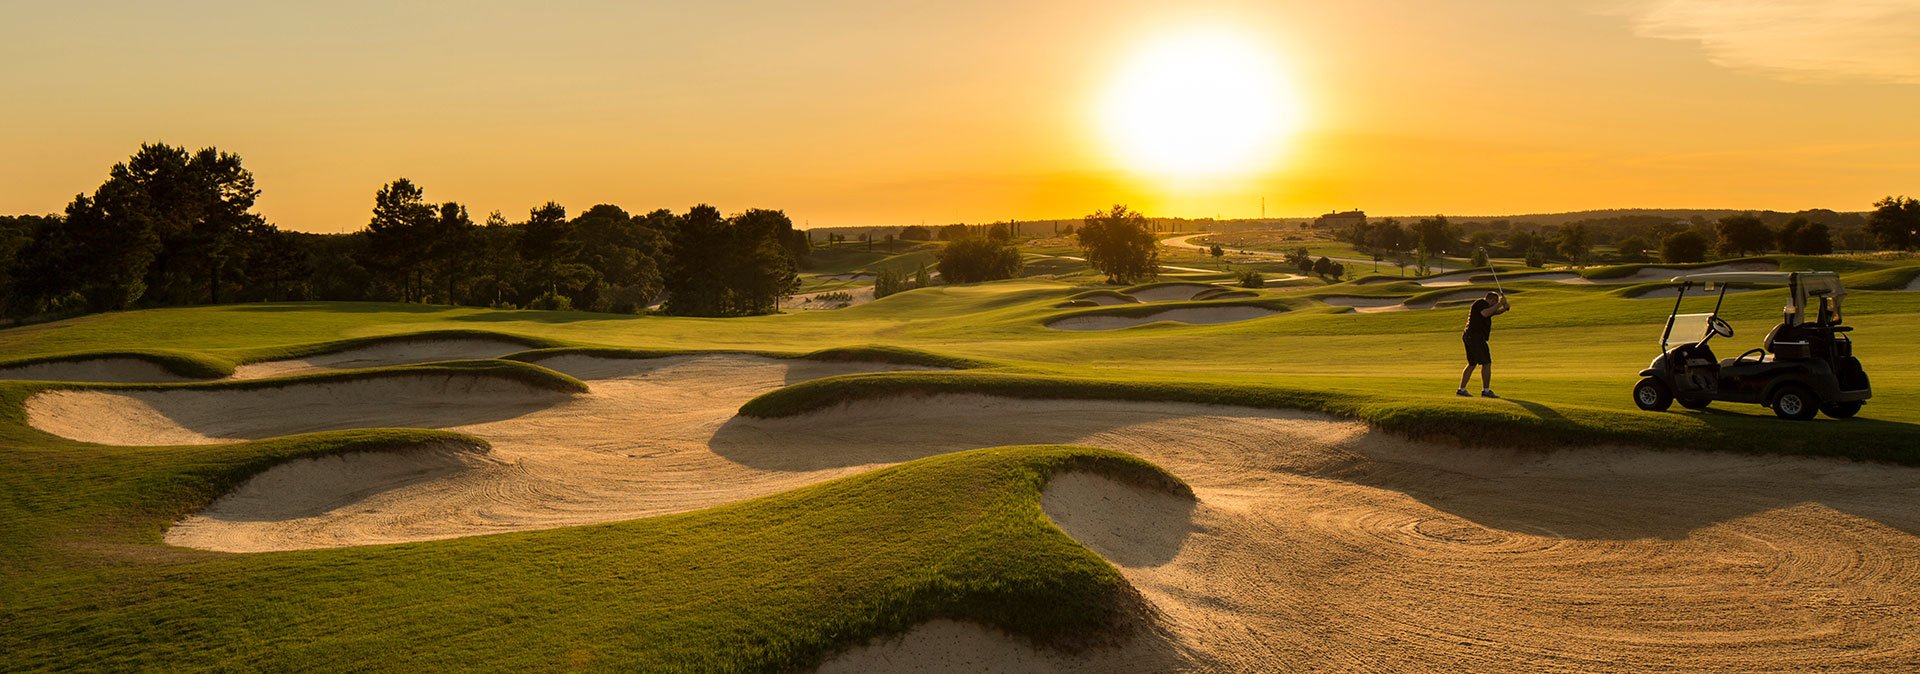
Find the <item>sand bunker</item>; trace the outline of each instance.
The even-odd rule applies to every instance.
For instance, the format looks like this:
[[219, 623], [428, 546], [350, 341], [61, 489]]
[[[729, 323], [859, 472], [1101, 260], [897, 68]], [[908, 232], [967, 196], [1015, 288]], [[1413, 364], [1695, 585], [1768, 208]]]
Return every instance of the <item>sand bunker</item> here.
[[211, 444], [327, 430], [392, 427], [445, 428], [515, 417], [565, 401], [569, 394], [538, 388], [509, 379], [471, 374], [435, 375], [396, 374], [372, 378], [255, 389], [201, 389], [141, 391], [46, 391], [30, 397], [24, 405], [29, 425], [49, 433], [84, 442], [131, 446]]
[[[1678, 286], [1669, 286], [1653, 289], [1641, 294], [1633, 296], [1634, 299], [1673, 299], [1680, 296]], [[1721, 292], [1717, 289], [1711, 292], [1694, 289], [1687, 294], [1688, 297], [1716, 296]], [[1727, 287], [1724, 294], [1730, 295], [1756, 291], [1761, 289], [1755, 288]]]
[[174, 374], [156, 363], [136, 358], [108, 357], [74, 360], [54, 361], [0, 368], [0, 379], [11, 380], [118, 383], [154, 383], [190, 381], [192, 379]]
[[1018, 671], [1035, 668], [1075, 671], [1266, 671], [1281, 669], [1344, 671], [1567, 671], [1901, 669], [1920, 654], [1910, 631], [1920, 625], [1920, 507], [1920, 470], [1820, 460], [1589, 448], [1552, 453], [1431, 447], [1368, 432], [1364, 427], [1315, 417], [1202, 406], [1002, 400], [954, 396], [825, 414], [846, 429], [881, 424], [872, 437], [911, 432], [955, 442], [1025, 429], [1046, 440], [1107, 426], [1079, 441], [1142, 455], [1184, 477], [1197, 491], [1195, 504], [1093, 476], [1068, 474], [1051, 481], [1041, 503], [1056, 525], [1110, 559], [1145, 596], [1175, 644], [1144, 636], [1128, 646], [1065, 656], [976, 625], [941, 621], [843, 653], [823, 672], [910, 668], [919, 671]]
[[336, 352], [316, 355], [304, 358], [250, 363], [236, 367], [232, 379], [258, 379], [324, 371], [414, 364], [438, 361], [495, 358], [533, 348], [521, 343], [503, 339], [465, 338], [433, 338], [386, 341]]
[[[1543, 452], [1435, 447], [1369, 431], [1367, 425], [1298, 412], [1168, 403], [1003, 399], [965, 394], [876, 400], [790, 419], [734, 418], [738, 405], [760, 392], [807, 378], [887, 366], [709, 356], [620, 361], [571, 355], [542, 363], [591, 382], [594, 391], [487, 421], [451, 427], [490, 440], [492, 453], [358, 454], [297, 462], [269, 471], [166, 532], [171, 543], [218, 550], [255, 551], [408, 541], [626, 519], [729, 503], [928, 456], [984, 446], [1062, 442], [1113, 448], [1154, 460], [1194, 486], [1194, 501], [1072, 472], [1054, 477], [1041, 506], [1061, 529], [1112, 560], [1149, 603], [1162, 634], [1077, 654], [1044, 650], [977, 626], [941, 620], [840, 655], [828, 671], [1065, 668], [1085, 671], [1256, 670], [1550, 670], [1563, 671], [1907, 669], [1920, 655], [1920, 469], [1815, 459], [1588, 448]], [[169, 401], [95, 392], [102, 397], [66, 411], [106, 426], [149, 412], [203, 437], [219, 426], [262, 427], [251, 409], [201, 417]], [[444, 418], [421, 391], [373, 389], [315, 400], [281, 400], [280, 416], [335, 415], [325, 408], [378, 396], [396, 420], [407, 413]], [[30, 420], [43, 429], [54, 406], [75, 400], [58, 391], [29, 400]]]
[[1216, 324], [1243, 321], [1265, 317], [1279, 312], [1272, 309], [1249, 306], [1220, 306], [1171, 309], [1139, 317], [1098, 315], [1069, 317], [1048, 323], [1047, 327], [1061, 330], [1094, 331], [1122, 329], [1164, 321], [1198, 324]]
[[1324, 303], [1336, 306], [1352, 307], [1356, 312], [1365, 313], [1373, 313], [1406, 310], [1405, 297], [1376, 297], [1335, 295], [1321, 298]]
[[[780, 302], [780, 308], [791, 310], [818, 310], [839, 309], [871, 302], [876, 299], [874, 285], [855, 288], [841, 289], [794, 295]], [[844, 294], [847, 298], [839, 298]]]
[[1212, 290], [1216, 287], [1210, 284], [1194, 283], [1180, 283], [1154, 287], [1127, 293], [1145, 302], [1185, 301], [1194, 299], [1196, 295], [1204, 291]]
[[1601, 279], [1590, 279], [1582, 277], [1563, 279], [1558, 282], [1572, 284], [1634, 284], [1661, 281], [1666, 281], [1676, 276], [1687, 274], [1747, 271], [1774, 271], [1778, 269], [1778, 264], [1770, 262], [1740, 262], [1693, 268], [1661, 267], [1657, 266], [1640, 268], [1633, 273], [1625, 276]]
[[1909, 291], [1920, 291], [1920, 276], [1917, 276], [1907, 284], [1904, 286], [1904, 290]]
[[1544, 274], [1536, 274], [1524, 276], [1513, 277], [1510, 282], [1535, 281], [1549, 281], [1562, 282], [1571, 280], [1581, 278], [1578, 274], [1570, 273], [1548, 273]]

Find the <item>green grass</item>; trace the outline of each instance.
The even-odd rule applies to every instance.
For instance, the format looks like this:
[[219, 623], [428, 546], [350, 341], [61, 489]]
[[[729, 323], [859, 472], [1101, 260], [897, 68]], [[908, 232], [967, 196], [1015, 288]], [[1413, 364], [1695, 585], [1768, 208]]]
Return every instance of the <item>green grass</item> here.
[[1049, 475], [1083, 469], [1183, 494], [1180, 481], [1137, 458], [1102, 450], [1055, 446], [995, 448], [938, 456], [786, 493], [692, 513], [612, 524], [401, 545], [248, 555], [206, 553], [158, 545], [162, 525], [278, 459], [391, 447], [401, 432], [327, 433], [213, 448], [106, 448], [60, 445], [13, 453], [3, 483], [11, 500], [0, 650], [9, 666], [79, 669], [422, 670], [760, 671], [800, 669], [870, 636], [898, 633], [932, 618], [953, 618], [996, 626], [1041, 643], [1071, 647], [1108, 640], [1137, 609], [1135, 595], [1111, 565], [1055, 528], [1038, 508], [1039, 493]]
[[[1114, 570], [1049, 526], [1032, 501], [1044, 476], [1070, 464], [1168, 480], [1140, 461], [1085, 449], [1025, 448], [948, 455], [723, 508], [614, 524], [393, 546], [231, 556], [160, 545], [161, 528], [268, 466], [297, 456], [475, 440], [436, 431], [376, 430], [327, 433], [217, 446], [122, 448], [73, 443], [26, 428], [21, 403], [43, 384], [0, 384], [0, 647], [9, 668], [479, 668], [772, 669], [803, 667], [835, 649], [936, 615], [978, 620], [1051, 644], [1098, 638], [1130, 601]], [[570, 391], [580, 383], [530, 363], [564, 353], [643, 358], [711, 351], [937, 366], [951, 371], [858, 374], [799, 383], [749, 401], [743, 414], [778, 417], [879, 396], [974, 392], [1018, 397], [1177, 401], [1298, 408], [1367, 421], [1392, 432], [1464, 443], [1570, 447], [1604, 442], [1725, 451], [1813, 454], [1920, 464], [1920, 310], [1920, 293], [1891, 290], [1920, 273], [1911, 260], [1779, 258], [1783, 267], [1838, 269], [1854, 290], [1846, 308], [1876, 394], [1857, 420], [1786, 422], [1751, 404], [1654, 414], [1634, 410], [1627, 392], [1656, 349], [1670, 301], [1628, 297], [1640, 288], [1513, 279], [1514, 311], [1496, 319], [1493, 346], [1502, 400], [1456, 399], [1462, 308], [1359, 314], [1316, 301], [1326, 294], [1401, 296], [1481, 288], [1426, 289], [1410, 283], [1266, 288], [1254, 299], [1059, 309], [1089, 283], [1035, 279], [918, 289], [847, 309], [731, 320], [374, 304], [303, 303], [218, 306], [127, 312], [0, 331], [0, 352], [10, 361], [104, 353], [156, 354], [208, 375], [263, 358], [308, 355], [402, 335], [505, 336], [535, 348], [504, 358], [307, 375], [303, 381], [437, 371], [520, 377]], [[1145, 313], [1231, 303], [1286, 310], [1261, 320], [1211, 325], [1163, 324], [1075, 333], [1044, 327], [1065, 315]], [[1743, 351], [1779, 319], [1783, 289], [1728, 296], [1724, 308]], [[137, 385], [148, 388], [285, 385], [272, 382]]]

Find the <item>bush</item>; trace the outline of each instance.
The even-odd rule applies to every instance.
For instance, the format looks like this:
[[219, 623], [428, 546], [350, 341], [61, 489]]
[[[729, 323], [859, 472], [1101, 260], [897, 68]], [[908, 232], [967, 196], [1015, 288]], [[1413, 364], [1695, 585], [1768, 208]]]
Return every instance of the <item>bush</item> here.
[[605, 293], [608, 311], [612, 313], [633, 314], [644, 312], [647, 306], [654, 298], [645, 286], [637, 285], [615, 286]]
[[1260, 272], [1253, 270], [1243, 270], [1236, 274], [1237, 283], [1240, 287], [1249, 288], [1262, 288], [1265, 284], [1264, 276]]
[[917, 268], [913, 278], [913, 287], [919, 288], [924, 287], [930, 287], [932, 283], [931, 275], [928, 268], [925, 264], [921, 264]]
[[880, 270], [876, 275], [874, 286], [874, 295], [875, 299], [883, 298], [912, 288], [904, 274], [890, 268]]
[[565, 311], [572, 310], [573, 306], [570, 297], [549, 291], [536, 298], [527, 305], [529, 309], [557, 311]]
[[1013, 278], [1019, 274], [1023, 264], [1018, 250], [1008, 242], [991, 240], [980, 237], [969, 236], [951, 242], [941, 251], [937, 264], [944, 281], [951, 283], [969, 283]]
[[1544, 267], [1545, 262], [1541, 250], [1537, 247], [1533, 247], [1528, 249], [1525, 256], [1524, 263], [1527, 267], [1534, 268], [1539, 268]]
[[1489, 263], [1485, 250], [1482, 248], [1476, 248], [1471, 257], [1469, 263], [1471, 267], [1486, 267]]

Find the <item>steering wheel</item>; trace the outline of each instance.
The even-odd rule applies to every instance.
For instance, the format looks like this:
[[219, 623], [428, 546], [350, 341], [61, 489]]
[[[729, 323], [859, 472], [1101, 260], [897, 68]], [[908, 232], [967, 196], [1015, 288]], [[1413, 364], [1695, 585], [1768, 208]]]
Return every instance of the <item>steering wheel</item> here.
[[1710, 330], [1715, 334], [1725, 338], [1732, 338], [1734, 335], [1734, 331], [1730, 324], [1723, 319], [1717, 316], [1713, 316], [1708, 319]]
[[1759, 356], [1754, 362], [1764, 362], [1766, 350], [1762, 348], [1755, 348], [1745, 352], [1735, 359], [1736, 363], [1744, 362], [1748, 356], [1758, 354]]

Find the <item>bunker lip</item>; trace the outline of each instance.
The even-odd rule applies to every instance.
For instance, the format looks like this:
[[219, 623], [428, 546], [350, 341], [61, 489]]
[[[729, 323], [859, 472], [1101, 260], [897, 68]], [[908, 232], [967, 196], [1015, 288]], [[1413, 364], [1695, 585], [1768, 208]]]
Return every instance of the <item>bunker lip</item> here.
[[81, 355], [69, 358], [47, 359], [0, 367], [0, 380], [117, 383], [167, 383], [195, 381], [195, 379], [175, 374], [160, 364], [149, 360], [128, 356], [91, 356]]
[[1046, 323], [1046, 327], [1058, 330], [1081, 331], [1099, 331], [1125, 329], [1164, 321], [1191, 324], [1218, 324], [1252, 320], [1282, 313], [1278, 310], [1264, 307], [1242, 305], [1173, 308], [1141, 316], [1125, 316], [1096, 314], [1064, 317]]
[[535, 348], [527, 342], [508, 337], [423, 335], [410, 337], [402, 335], [297, 358], [252, 362], [236, 367], [231, 379], [242, 380], [269, 378], [317, 372], [427, 363], [436, 361], [489, 359]]

